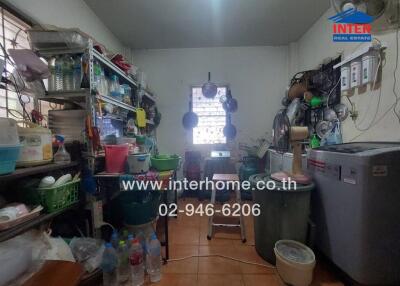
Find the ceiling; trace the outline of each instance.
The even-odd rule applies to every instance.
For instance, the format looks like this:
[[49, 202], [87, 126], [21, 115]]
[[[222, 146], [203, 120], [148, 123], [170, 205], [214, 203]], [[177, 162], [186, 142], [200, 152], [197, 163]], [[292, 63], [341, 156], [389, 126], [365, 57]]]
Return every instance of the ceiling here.
[[126, 45], [134, 49], [190, 48], [199, 47], [234, 46], [283, 45], [297, 40], [329, 7], [329, 0], [120, 0], [116, 1], [104, 0], [84, 0], [88, 5], [117, 37]]

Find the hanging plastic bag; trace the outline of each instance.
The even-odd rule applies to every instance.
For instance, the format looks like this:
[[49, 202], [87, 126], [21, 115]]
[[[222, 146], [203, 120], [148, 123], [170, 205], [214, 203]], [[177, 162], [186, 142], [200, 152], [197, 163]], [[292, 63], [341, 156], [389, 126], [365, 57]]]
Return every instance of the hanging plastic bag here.
[[333, 126], [331, 130], [321, 139], [321, 146], [328, 145], [340, 144], [343, 143], [340, 125], [340, 121], [339, 120], [335, 120], [334, 122], [333, 120]]

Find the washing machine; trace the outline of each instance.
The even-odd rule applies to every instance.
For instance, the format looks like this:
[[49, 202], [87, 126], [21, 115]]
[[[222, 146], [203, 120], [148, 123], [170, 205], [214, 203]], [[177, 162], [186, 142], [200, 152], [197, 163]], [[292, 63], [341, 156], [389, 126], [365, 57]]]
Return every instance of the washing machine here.
[[312, 221], [316, 224], [316, 247], [335, 264], [356, 282], [368, 285], [400, 285], [400, 180], [400, 143], [382, 142], [358, 142], [319, 147], [310, 151], [307, 160], [307, 169], [316, 184], [316, 190], [312, 193], [311, 214]]

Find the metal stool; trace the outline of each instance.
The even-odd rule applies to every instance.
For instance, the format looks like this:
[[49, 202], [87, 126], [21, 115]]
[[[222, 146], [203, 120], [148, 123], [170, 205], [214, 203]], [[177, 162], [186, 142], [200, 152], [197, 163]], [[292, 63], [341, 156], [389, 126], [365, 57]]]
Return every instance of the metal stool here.
[[[241, 231], [241, 238], [243, 243], [247, 242], [246, 241], [246, 237], [244, 219], [242, 212], [242, 210], [240, 210], [239, 224], [218, 224], [213, 222], [213, 217], [215, 216], [210, 216], [208, 222], [208, 231], [207, 240], [211, 240], [213, 233], [213, 226], [226, 227], [240, 227]], [[213, 176], [213, 180], [214, 182], [221, 181], [239, 181], [238, 175], [236, 174], [214, 174]], [[237, 204], [238, 202], [241, 206], [241, 195], [240, 190], [239, 188], [235, 188], [236, 202]], [[214, 207], [215, 205], [216, 194], [216, 190], [217, 189], [213, 188], [211, 196], [211, 203]]]

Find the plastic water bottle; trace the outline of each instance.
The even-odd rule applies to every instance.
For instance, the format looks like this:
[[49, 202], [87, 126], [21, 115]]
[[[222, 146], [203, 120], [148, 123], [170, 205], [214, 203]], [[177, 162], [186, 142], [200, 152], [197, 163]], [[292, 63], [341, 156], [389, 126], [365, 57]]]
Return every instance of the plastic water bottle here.
[[115, 248], [113, 249], [118, 249], [119, 245], [119, 242], [118, 233], [115, 229], [115, 232], [114, 230], [111, 236], [111, 241], [110, 239], [111, 245]]
[[63, 61], [62, 57], [56, 57], [55, 60], [55, 74], [56, 80], [55, 87], [54, 91], [55, 90], [59, 91], [63, 89], [63, 70], [62, 72]]
[[129, 252], [132, 245], [134, 238], [135, 237], [131, 234], [128, 234], [127, 240], [127, 244], [126, 242], [128, 249], [129, 247]]
[[120, 85], [118, 79], [119, 78], [115, 75], [114, 74], [111, 78], [110, 92], [111, 96], [119, 100], [122, 100], [122, 97], [120, 91]]
[[153, 233], [150, 239], [146, 248], [146, 264], [147, 272], [150, 276], [150, 281], [154, 283], [155, 282], [157, 282], [161, 280], [161, 245], [155, 233]]
[[81, 57], [79, 56], [75, 56], [73, 60], [73, 89], [75, 90], [79, 90], [81, 85], [82, 77], [82, 66]]
[[129, 280], [130, 273], [129, 254], [129, 248], [126, 244], [125, 241], [121, 240], [119, 244], [118, 253], [119, 264], [118, 267], [119, 280], [120, 284], [123, 284]]
[[131, 269], [131, 276], [132, 286], [140, 286], [144, 284], [144, 269], [143, 254], [143, 250], [141, 245], [140, 244], [138, 239], [134, 239], [132, 243], [132, 245], [130, 249], [129, 261]]
[[101, 264], [101, 268], [103, 272], [103, 286], [116, 286], [119, 284], [118, 271], [118, 258], [114, 248], [112, 247], [111, 243], [106, 243], [105, 245], [105, 249], [103, 255]]
[[102, 69], [100, 63], [98, 61], [94, 61], [93, 66], [94, 86], [99, 93], [100, 93], [101, 85], [101, 73]]
[[101, 69], [101, 71], [99, 81], [99, 85], [98, 90], [100, 95], [107, 95], [109, 94], [109, 90], [108, 83], [107, 79], [105, 75], [104, 69]]
[[48, 62], [48, 67], [50, 72], [50, 76], [48, 79], [48, 91], [52, 91], [56, 90], [56, 76], [55, 65], [56, 59], [55, 57], [51, 57]]
[[74, 62], [71, 56], [67, 55], [66, 54], [63, 58], [62, 66], [63, 82], [63, 90], [65, 91], [69, 91], [73, 89], [73, 70]]

